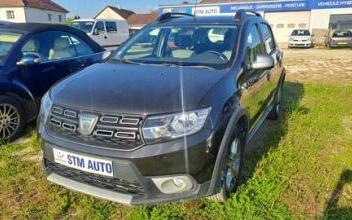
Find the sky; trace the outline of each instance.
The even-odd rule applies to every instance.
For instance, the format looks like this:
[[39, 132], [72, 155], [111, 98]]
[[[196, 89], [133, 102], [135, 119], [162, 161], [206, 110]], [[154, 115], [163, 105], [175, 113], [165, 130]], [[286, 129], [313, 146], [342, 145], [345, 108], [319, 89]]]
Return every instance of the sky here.
[[72, 16], [78, 15], [82, 18], [92, 18], [107, 5], [118, 6], [122, 7], [122, 8], [134, 11], [137, 13], [147, 13], [153, 10], [157, 9], [159, 4], [175, 4], [180, 3], [186, 0], [54, 0], [54, 1], [70, 11], [69, 17], [74, 17]]

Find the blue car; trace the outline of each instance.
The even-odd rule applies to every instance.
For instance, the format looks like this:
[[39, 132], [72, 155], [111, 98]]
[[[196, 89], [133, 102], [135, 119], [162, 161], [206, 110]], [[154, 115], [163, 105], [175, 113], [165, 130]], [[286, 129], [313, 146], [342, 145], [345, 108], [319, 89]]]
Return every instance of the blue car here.
[[34, 24], [9, 24], [0, 27], [0, 141], [7, 140], [13, 140], [19, 136], [27, 123], [35, 119], [38, 113], [41, 98], [52, 85], [65, 77], [97, 62], [101, 62], [106, 54], [104, 49], [88, 37], [85, 33], [73, 28], [62, 25]]

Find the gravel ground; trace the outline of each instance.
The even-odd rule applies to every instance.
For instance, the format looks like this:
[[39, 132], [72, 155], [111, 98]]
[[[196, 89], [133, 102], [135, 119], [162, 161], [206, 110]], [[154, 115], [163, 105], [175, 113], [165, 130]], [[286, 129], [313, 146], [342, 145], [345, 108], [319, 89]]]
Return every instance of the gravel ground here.
[[289, 49], [284, 51], [285, 61], [285, 65], [287, 69], [287, 81], [295, 81], [304, 82], [308, 81], [326, 83], [332, 82], [334, 83], [338, 82], [343, 83], [352, 83], [352, 50], [348, 49], [336, 49], [332, 50], [324, 49]]

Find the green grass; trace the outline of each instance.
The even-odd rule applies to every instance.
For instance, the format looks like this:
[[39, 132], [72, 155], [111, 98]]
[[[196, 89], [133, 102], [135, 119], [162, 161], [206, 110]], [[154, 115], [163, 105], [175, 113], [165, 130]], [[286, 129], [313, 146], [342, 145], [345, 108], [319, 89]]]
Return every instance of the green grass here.
[[154, 206], [131, 208], [72, 192], [48, 183], [45, 179], [42, 170], [40, 159], [40, 145], [34, 134], [28, 143], [15, 145], [4, 145], [0, 150], [0, 215], [4, 218], [37, 218], [50, 219], [54, 218], [63, 219], [71, 218], [84, 219], [191, 219], [299, 219], [303, 218], [352, 219], [352, 98], [352, 86], [305, 84], [287, 82], [284, 88], [285, 101], [284, 105], [283, 116], [279, 122], [267, 122], [254, 142], [249, 145], [255, 147], [246, 157], [244, 183], [228, 202], [222, 204], [205, 199]]

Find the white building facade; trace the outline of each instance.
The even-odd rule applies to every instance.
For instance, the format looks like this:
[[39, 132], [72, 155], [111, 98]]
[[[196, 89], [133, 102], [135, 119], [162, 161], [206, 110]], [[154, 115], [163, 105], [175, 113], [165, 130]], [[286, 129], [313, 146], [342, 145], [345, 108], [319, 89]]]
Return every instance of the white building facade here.
[[67, 10], [53, 2], [48, 0], [42, 0], [42, 2], [34, 1], [18, 1], [0, 2], [0, 21], [12, 22], [17, 23], [63, 23], [66, 18]]
[[244, 9], [253, 10], [262, 14], [264, 17], [270, 24], [274, 32], [279, 43], [287, 43], [290, 33], [295, 29], [308, 29], [317, 34], [317, 38], [323, 37], [329, 28], [333, 28], [343, 22], [345, 26], [351, 26], [346, 28], [352, 29], [352, 0], [282, 0], [260, 1], [242, 1], [240, 0], [235, 3], [220, 3], [193, 5], [178, 5], [160, 6], [159, 13], [172, 12], [179, 12], [196, 14], [201, 16], [224, 15], [234, 15], [238, 9]]

